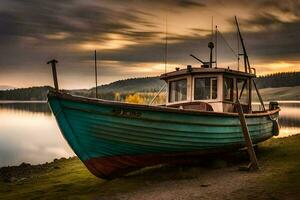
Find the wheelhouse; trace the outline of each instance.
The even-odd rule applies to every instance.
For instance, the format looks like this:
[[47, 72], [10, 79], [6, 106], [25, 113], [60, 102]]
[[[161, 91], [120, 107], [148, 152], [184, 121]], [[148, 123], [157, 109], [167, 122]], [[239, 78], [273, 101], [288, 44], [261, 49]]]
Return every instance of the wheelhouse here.
[[165, 80], [167, 84], [167, 93], [166, 106], [175, 107], [185, 109], [194, 109], [206, 111], [225, 112], [235, 112], [235, 102], [239, 99], [245, 113], [251, 113], [251, 100], [252, 78], [256, 77], [255, 74], [221, 68], [192, 68], [192, 66], [187, 66], [187, 68], [168, 73], [162, 75], [161, 79]]

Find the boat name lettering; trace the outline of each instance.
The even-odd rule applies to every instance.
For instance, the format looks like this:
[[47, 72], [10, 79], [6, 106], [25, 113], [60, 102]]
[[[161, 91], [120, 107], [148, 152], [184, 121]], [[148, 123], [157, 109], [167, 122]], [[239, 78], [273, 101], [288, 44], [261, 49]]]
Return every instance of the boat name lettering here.
[[134, 111], [130, 110], [120, 109], [113, 109], [112, 112], [113, 114], [118, 115], [132, 117], [140, 117], [141, 115], [141, 113], [139, 112]]

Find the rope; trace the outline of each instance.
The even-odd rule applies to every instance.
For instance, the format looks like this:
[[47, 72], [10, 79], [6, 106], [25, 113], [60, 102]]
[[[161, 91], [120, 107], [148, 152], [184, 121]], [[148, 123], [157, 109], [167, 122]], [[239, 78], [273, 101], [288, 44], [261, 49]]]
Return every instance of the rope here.
[[221, 36], [221, 37], [225, 43], [232, 52], [234, 55], [234, 56], [238, 58], [238, 55], [237, 54], [229, 44], [221, 32], [218, 30], [218, 31]]
[[167, 85], [165, 82], [164, 84], [158, 92], [150, 102], [148, 105], [152, 105], [152, 104], [159, 95], [165, 88]]

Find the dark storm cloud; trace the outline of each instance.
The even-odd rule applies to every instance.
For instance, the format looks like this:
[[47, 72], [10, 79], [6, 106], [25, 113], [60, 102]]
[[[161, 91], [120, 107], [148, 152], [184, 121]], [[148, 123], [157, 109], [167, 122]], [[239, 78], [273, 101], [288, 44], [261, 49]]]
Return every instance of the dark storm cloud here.
[[300, 16], [300, 2], [297, 0], [292, 0], [282, 1], [276, 0], [278, 1], [270, 0], [266, 0], [264, 1], [257, 1], [259, 2], [259, 6], [264, 7], [272, 8], [273, 9], [277, 9], [285, 13], [292, 13], [296, 15]]
[[[88, 73], [85, 69], [91, 65], [92, 53], [75, 47], [83, 43], [90, 43], [102, 44], [112, 39], [107, 34], [117, 34], [122, 36], [124, 40], [134, 43], [120, 48], [99, 50], [101, 61], [117, 61], [121, 63], [119, 68], [108, 65], [112, 70], [103, 70], [108, 76], [125, 72], [121, 70], [123, 65], [129, 64], [123, 67], [125, 71], [134, 63], [163, 63], [164, 57], [164, 35], [159, 23], [164, 21], [165, 11], [169, 10], [173, 15], [180, 13], [182, 17], [191, 12], [199, 13], [199, 17], [182, 19], [173, 18], [172, 24], [187, 23], [192, 21], [210, 19], [210, 15], [202, 18], [202, 13], [213, 11], [219, 7], [220, 11], [236, 6], [241, 13], [245, 10], [250, 13], [239, 19], [251, 61], [258, 59], [270, 61], [283, 60], [299, 60], [300, 52], [298, 48], [300, 44], [298, 37], [300, 33], [300, 6], [299, 1], [274, 1], [255, 0], [251, 1], [235, 0], [226, 1], [216, 0], [209, 1], [189, 0], [155, 0], [151, 1], [141, 0], [125, 0], [95, 1], [89, 0], [85, 1], [73, 0], [47, 1], [35, 0], [2, 0], [0, 8], [0, 74], [28, 72], [44, 74], [46, 70], [45, 61], [54, 57], [60, 60], [61, 70], [71, 74], [75, 72], [83, 76]], [[168, 58], [170, 63], [190, 63], [194, 60], [188, 55], [192, 53], [207, 61], [209, 55], [207, 44], [210, 39], [210, 30], [194, 26], [182, 32], [168, 34]], [[224, 32], [225, 39], [235, 48], [235, 28]], [[220, 40], [218, 45], [220, 50], [226, 45]], [[234, 26], [233, 21], [225, 18], [224, 23], [229, 22]], [[211, 12], [211, 15], [220, 15], [217, 12]], [[224, 57], [233, 58], [232, 54]]]
[[[297, 60], [300, 55], [299, 47], [300, 45], [300, 41], [298, 37], [300, 34], [300, 20], [292, 23], [286, 23], [275, 20], [275, 24], [281, 25], [274, 32], [266, 28], [262, 31], [258, 32], [245, 31], [242, 33], [244, 38], [247, 49], [251, 60], [258, 58], [267, 61], [271, 61], [275, 62], [279, 60]], [[210, 40], [210, 35], [206, 36], [201, 36], [197, 35], [193, 36], [175, 36], [168, 36], [176, 42], [168, 44], [169, 53], [168, 55], [170, 62], [179, 62], [193, 60], [188, 55], [192, 53], [199, 56], [204, 60], [208, 58], [208, 51], [207, 44]], [[164, 45], [162, 41], [161, 43], [141, 44], [129, 47], [124, 51], [114, 50], [102, 52], [103, 59], [112, 60], [136, 62], [163, 62], [164, 54]], [[236, 32], [229, 32], [227, 33], [223, 33], [224, 37], [232, 48], [236, 51]], [[223, 39], [219, 36], [218, 48], [227, 50], [230, 59], [234, 60], [234, 55], [232, 55], [231, 51]], [[253, 20], [252, 24], [264, 26], [273, 25], [267, 20]], [[243, 24], [242, 30], [249, 22], [248, 21]]]
[[157, 7], [161, 6], [169, 8], [180, 7], [186, 8], [199, 7], [204, 7], [207, 5], [204, 3], [208, 1], [198, 0], [150, 0], [152, 1], [146, 0], [138, 0], [140, 1], [132, 0], [126, 0], [128, 1], [120, 0], [110, 0], [121, 4], [136, 4], [141, 5], [141, 4], [145, 5], [149, 5], [153, 7], [153, 6]]
[[[164, 62], [164, 42], [158, 43], [141, 44], [129, 47], [124, 51], [113, 50], [109, 51], [102, 51], [103, 59], [112, 60], [124, 61], [137, 62]], [[168, 57], [170, 62], [179, 62], [183, 60], [193, 60], [188, 56], [192, 53], [197, 54], [202, 52], [204, 56], [206, 52], [208, 52], [207, 44], [210, 38], [200, 37], [183, 37], [175, 36], [177, 43], [168, 43]]]
[[[28, 36], [46, 40], [45, 35], [55, 34], [61, 32], [69, 33], [70, 35], [67, 39], [74, 41], [72, 42], [86, 40], [97, 40], [107, 33], [122, 33], [133, 28], [127, 22], [135, 23], [147, 26], [155, 26], [151, 23], [144, 20], [131, 12], [118, 11], [98, 5], [84, 5], [76, 3], [74, 0], [54, 1], [40, 1], [36, 0], [22, 1], [15, 0], [13, 5], [12, 5], [5, 11], [0, 11], [1, 29], [1, 38], [6, 40], [6, 37], [21, 36]], [[140, 32], [141, 36], [145, 35], [149, 35], [152, 33]], [[128, 35], [133, 34], [131, 31]]]
[[292, 23], [282, 23], [276, 31], [272, 31], [266, 30], [262, 32], [258, 33], [248, 33], [244, 35], [248, 40], [248, 45], [250, 46], [253, 53], [256, 57], [260, 57], [262, 59], [286, 60], [295, 60], [299, 58], [300, 54], [299, 48], [300, 44], [298, 37], [300, 33], [300, 21]]
[[[150, 27], [155, 25], [143, 19], [137, 15], [147, 15], [147, 12], [133, 12], [133, 9], [128, 9], [132, 12], [127, 12], [127, 10], [116, 10], [108, 8], [99, 4], [94, 5], [78, 3], [79, 2], [74, 0], [52, 1], [46, 1], [32, 0], [24, 1], [14, 0], [5, 2], [2, 4], [7, 5], [6, 9], [0, 10], [0, 27], [1, 55], [0, 63], [2, 72], [4, 69], [15, 70], [24, 68], [24, 65], [36, 63], [30, 67], [34, 68], [44, 62], [48, 55], [63, 57], [67, 59], [73, 56], [73, 61], [76, 61], [77, 50], [69, 49], [67, 45], [72, 45], [87, 41], [96, 41], [101, 42], [107, 40], [106, 34], [111, 33], [116, 33], [126, 35], [128, 40], [136, 40], [154, 37], [159, 32], [151, 31], [136, 31], [129, 23], [137, 24]], [[59, 33], [66, 34], [66, 38], [58, 39], [49, 36], [54, 35]], [[14, 69], [10, 66], [14, 66]]]
[[268, 26], [277, 25], [275, 24], [279, 25], [282, 24], [282, 21], [277, 17], [269, 13], [262, 13], [264, 14], [259, 14], [253, 18], [251, 19], [244, 20], [241, 24], [241, 25], [248, 26], [260, 26], [266, 28], [270, 27]]
[[178, 5], [185, 8], [196, 7], [203, 7], [206, 5], [201, 2], [199, 2], [188, 0], [178, 0], [177, 3]]

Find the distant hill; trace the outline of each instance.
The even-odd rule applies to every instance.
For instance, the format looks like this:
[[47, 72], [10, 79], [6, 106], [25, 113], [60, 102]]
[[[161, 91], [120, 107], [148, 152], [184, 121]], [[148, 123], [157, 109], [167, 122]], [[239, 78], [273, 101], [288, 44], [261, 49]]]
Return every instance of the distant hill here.
[[[145, 93], [158, 91], [162, 86], [164, 82], [157, 77], [146, 77], [142, 78], [133, 78], [124, 80], [120, 80], [109, 84], [103, 85], [98, 87], [99, 98], [111, 100], [115, 98], [116, 92], [122, 99], [127, 95], [132, 93], [139, 92]], [[262, 76], [256, 78], [256, 82], [259, 88], [268, 88], [291, 87], [300, 86], [300, 72], [288, 72], [284, 73], [279, 73]], [[35, 87], [19, 89], [15, 89], [3, 91], [0, 91], [0, 100], [45, 100], [48, 98], [46, 96], [50, 87], [51, 86], [46, 86], [42, 87]], [[90, 89], [73, 90], [67, 91], [72, 94], [89, 97], [95, 97], [95, 87]], [[269, 94], [268, 92], [265, 94]]]
[[21, 100], [25, 101], [36, 100], [45, 100], [47, 99], [46, 96], [50, 88], [49, 86], [44, 86], [42, 87], [34, 87], [26, 88], [14, 89], [10, 90], [0, 91], [0, 100]]
[[[299, 90], [300, 92], [300, 86], [295, 86], [291, 87], [286, 87], [268, 88], [264, 88], [260, 89], [260, 93], [264, 101], [270, 101], [289, 100], [300, 100], [300, 95]], [[259, 102], [258, 98], [256, 94], [257, 93], [253, 93], [253, 101]]]
[[300, 86], [300, 72], [281, 72], [283, 73], [278, 73], [262, 76], [258, 77], [256, 80], [257, 84], [259, 88], [272, 88], [285, 87], [289, 87]]
[[[133, 78], [129, 79], [121, 80], [105, 85], [98, 87], [98, 91], [103, 93], [116, 92], [122, 93], [139, 92], [154, 92], [160, 89], [163, 85], [164, 81], [160, 80], [159, 77], [146, 77], [144, 78]], [[95, 91], [95, 88], [90, 89]]]
[[[139, 92], [154, 92], [159, 90], [164, 83], [157, 77], [146, 77], [144, 78], [135, 78], [117, 81], [109, 84], [103, 85], [98, 87], [99, 98], [108, 99], [112, 100], [115, 96], [115, 93], [119, 93], [122, 96], [132, 93]], [[0, 91], [0, 100], [47, 100], [47, 94], [51, 86], [44, 86], [42, 87], [35, 87], [16, 89], [5, 91]], [[84, 96], [89, 97], [95, 97], [95, 86], [94, 88], [88, 89], [70, 90], [69, 93], [76, 95]]]
[[[100, 98], [110, 100], [114, 100], [117, 93], [120, 97], [120, 99], [124, 99], [128, 94], [139, 92], [145, 93], [158, 91], [163, 85], [164, 81], [160, 80], [159, 77], [144, 77], [142, 78], [133, 78], [129, 79], [121, 80], [108, 84], [100, 86], [98, 86], [98, 98]], [[90, 97], [95, 97], [95, 87], [88, 90], [75, 90], [69, 91], [71, 94]]]
[[0, 91], [5, 90], [10, 90], [15, 88], [12, 86], [4, 85], [0, 85]]

